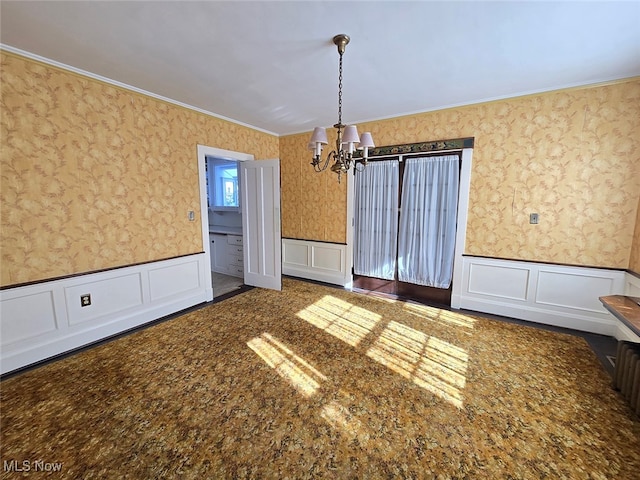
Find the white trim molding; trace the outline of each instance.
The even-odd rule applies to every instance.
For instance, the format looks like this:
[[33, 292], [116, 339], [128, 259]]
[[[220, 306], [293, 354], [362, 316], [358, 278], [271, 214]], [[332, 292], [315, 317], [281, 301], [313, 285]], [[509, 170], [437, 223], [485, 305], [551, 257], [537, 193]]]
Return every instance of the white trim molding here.
[[451, 303], [451, 308], [460, 308], [460, 289], [462, 284], [463, 272], [463, 254], [465, 250], [469, 203], [469, 196], [471, 177], [473, 153], [473, 148], [466, 148], [462, 150], [459, 186], [458, 211], [456, 237], [456, 242], [454, 256]]
[[[5, 374], [41, 361], [101, 340], [190, 307], [213, 299], [208, 255], [201, 253], [171, 259], [132, 266], [7, 289], [0, 292], [0, 373]], [[90, 295], [91, 305], [82, 306], [80, 298], [84, 295]]]
[[626, 272], [620, 270], [536, 263], [532, 262], [464, 256], [462, 264], [462, 283], [456, 308], [466, 309], [594, 333], [619, 337], [619, 322], [602, 305], [598, 297], [624, 293]]
[[282, 238], [282, 274], [329, 283], [346, 287], [351, 284], [351, 266], [347, 262], [347, 246], [343, 244], [329, 243], [295, 239]]
[[[623, 294], [627, 296], [640, 297], [640, 277], [627, 272], [626, 271], [624, 281], [624, 290]], [[630, 341], [640, 343], [640, 336], [637, 335], [622, 322], [616, 319], [617, 323], [617, 328], [614, 334], [616, 339]], [[613, 318], [616, 318], [612, 315]]]
[[640, 277], [639, 277], [628, 272], [626, 272], [625, 279], [624, 295], [638, 297], [640, 297]]

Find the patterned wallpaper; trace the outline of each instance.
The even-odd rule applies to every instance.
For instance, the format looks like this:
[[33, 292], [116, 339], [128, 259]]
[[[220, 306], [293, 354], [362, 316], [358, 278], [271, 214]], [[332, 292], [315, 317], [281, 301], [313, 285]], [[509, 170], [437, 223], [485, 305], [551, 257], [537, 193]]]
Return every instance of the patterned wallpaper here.
[[[200, 217], [197, 160], [197, 144], [254, 154], [256, 158], [277, 158], [279, 138], [33, 61], [1, 51], [1, 172], [0, 197], [2, 261], [1, 278], [2, 286], [195, 253], [203, 250]], [[187, 221], [188, 210], [196, 211], [196, 222]]]
[[[315, 173], [311, 164], [311, 152], [305, 148], [311, 135], [307, 133], [280, 138], [282, 237], [346, 243], [346, 191], [347, 181], [344, 174], [339, 184], [337, 175], [328, 169], [321, 173]], [[335, 143], [335, 137], [327, 128], [329, 147]], [[332, 149], [325, 148], [325, 153]]]
[[[599, 86], [559, 91], [397, 118], [358, 125], [360, 131], [371, 131], [378, 146], [475, 136], [468, 227], [465, 253], [473, 255], [627, 269], [629, 265], [640, 194], [640, 78]], [[337, 242], [345, 242], [346, 195], [344, 185], [338, 186], [332, 172], [316, 174], [311, 171], [309, 152], [304, 149], [308, 138], [307, 134], [279, 138], [283, 177], [283, 236]], [[529, 225], [529, 215], [532, 211], [540, 215], [540, 224]]]
[[[306, 144], [309, 134], [276, 137], [128, 91], [5, 52], [0, 52], [1, 162], [0, 199], [2, 260], [1, 279], [2, 286], [177, 256], [202, 251], [196, 149], [197, 143], [254, 154], [256, 158], [281, 158], [282, 236], [343, 243], [346, 238], [346, 181], [338, 185], [335, 173], [313, 174]], [[360, 124], [360, 131], [370, 130], [379, 145], [475, 136], [466, 254], [640, 270], [640, 214], [640, 78], [624, 82], [555, 92]], [[530, 212], [540, 213], [540, 225], [528, 225]], [[187, 222], [187, 210], [195, 210], [197, 222]]]

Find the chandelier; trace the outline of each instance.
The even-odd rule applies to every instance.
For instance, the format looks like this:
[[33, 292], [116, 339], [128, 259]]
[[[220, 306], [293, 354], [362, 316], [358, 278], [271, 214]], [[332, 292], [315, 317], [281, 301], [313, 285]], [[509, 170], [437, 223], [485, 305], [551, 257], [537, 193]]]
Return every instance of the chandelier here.
[[362, 167], [367, 165], [368, 149], [375, 146], [370, 132], [366, 132], [359, 135], [355, 125], [343, 125], [342, 120], [342, 100], [343, 56], [346, 46], [350, 42], [350, 37], [344, 34], [340, 34], [333, 37], [333, 42], [337, 47], [339, 55], [338, 100], [338, 122], [332, 126], [337, 129], [336, 148], [327, 154], [326, 160], [321, 164], [323, 146], [328, 144], [326, 130], [322, 127], [315, 127], [308, 148], [314, 152], [311, 164], [316, 172], [323, 172], [333, 159], [332, 171], [338, 174], [338, 183], [343, 173], [347, 173], [351, 165], [356, 171], [356, 161], [354, 157], [354, 150], [362, 150]]

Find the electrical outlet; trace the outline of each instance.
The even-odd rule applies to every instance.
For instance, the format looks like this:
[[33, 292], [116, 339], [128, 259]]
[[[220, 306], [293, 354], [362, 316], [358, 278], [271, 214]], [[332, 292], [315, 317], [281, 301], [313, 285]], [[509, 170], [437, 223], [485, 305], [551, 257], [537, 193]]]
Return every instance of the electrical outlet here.
[[539, 214], [537, 213], [531, 213], [530, 216], [530, 224], [538, 224], [539, 222]]
[[191, 221], [195, 221], [195, 212], [193, 211], [188, 211], [188, 220]]
[[80, 296], [81, 306], [83, 307], [90, 306], [91, 304], [91, 295], [89, 294], [84, 294]]

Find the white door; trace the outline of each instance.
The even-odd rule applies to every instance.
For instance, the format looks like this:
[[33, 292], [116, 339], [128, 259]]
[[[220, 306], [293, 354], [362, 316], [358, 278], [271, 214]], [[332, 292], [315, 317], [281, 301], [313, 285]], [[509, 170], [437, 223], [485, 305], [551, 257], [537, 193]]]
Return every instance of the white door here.
[[280, 219], [280, 182], [279, 159], [265, 160], [240, 162], [242, 188], [240, 189], [242, 197], [241, 205], [242, 213], [244, 256], [244, 283], [253, 286], [281, 290], [281, 242]]

